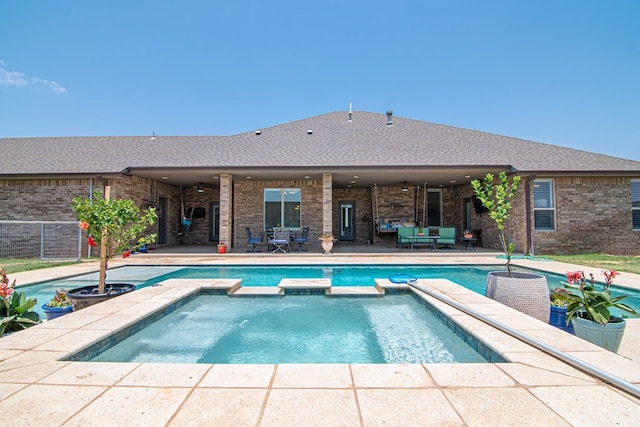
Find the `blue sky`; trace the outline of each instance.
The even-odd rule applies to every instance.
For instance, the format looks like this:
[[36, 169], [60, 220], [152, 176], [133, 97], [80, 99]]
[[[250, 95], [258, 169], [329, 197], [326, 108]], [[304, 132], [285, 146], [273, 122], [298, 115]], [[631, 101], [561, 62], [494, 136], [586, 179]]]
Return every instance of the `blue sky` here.
[[596, 152], [640, 161], [640, 3], [636, 0], [406, 0], [300, 0], [172, 1], [154, 0], [68, 1], [0, 0], [0, 137], [114, 135], [230, 135], [348, 108], [384, 114], [390, 108], [397, 116], [477, 130]]

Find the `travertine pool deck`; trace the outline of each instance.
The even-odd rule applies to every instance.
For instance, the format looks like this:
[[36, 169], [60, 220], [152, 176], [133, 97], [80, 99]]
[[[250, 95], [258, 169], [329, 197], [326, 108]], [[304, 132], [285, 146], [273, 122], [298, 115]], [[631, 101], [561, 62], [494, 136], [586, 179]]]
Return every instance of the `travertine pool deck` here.
[[[203, 287], [236, 288], [235, 282], [210, 279], [172, 279], [0, 339], [0, 425], [59, 426], [184, 426], [268, 426], [481, 425], [577, 425], [632, 425], [640, 425], [640, 400], [427, 295], [425, 299], [512, 363], [395, 365], [377, 364], [289, 364], [267, 365], [177, 364], [67, 362], [60, 359]], [[620, 354], [611, 353], [443, 279], [424, 279], [419, 284], [630, 383], [640, 386], [640, 319], [629, 319]], [[260, 264], [361, 263], [502, 264], [493, 254], [469, 253], [429, 254], [299, 254], [275, 255], [190, 253], [180, 254], [166, 252], [133, 256], [126, 264]], [[96, 270], [96, 262], [11, 276], [22, 284]], [[562, 273], [577, 266], [523, 259], [519, 265]], [[625, 273], [615, 282], [640, 289], [639, 277]]]

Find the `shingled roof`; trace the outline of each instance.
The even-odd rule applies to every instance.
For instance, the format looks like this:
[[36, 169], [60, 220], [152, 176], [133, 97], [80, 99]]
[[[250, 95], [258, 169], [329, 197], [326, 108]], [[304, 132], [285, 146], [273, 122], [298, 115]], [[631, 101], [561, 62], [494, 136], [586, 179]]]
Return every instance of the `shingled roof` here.
[[387, 125], [387, 115], [358, 111], [353, 113], [351, 122], [347, 112], [339, 111], [231, 136], [159, 136], [83, 137], [9, 138], [0, 139], [0, 176], [117, 173], [128, 169], [143, 168], [220, 168], [303, 167], [470, 167], [488, 165], [510, 165], [519, 172], [567, 172], [569, 164], [571, 172], [608, 173], [627, 172], [640, 175], [640, 162], [510, 137], [398, 117], [392, 117], [392, 125]]

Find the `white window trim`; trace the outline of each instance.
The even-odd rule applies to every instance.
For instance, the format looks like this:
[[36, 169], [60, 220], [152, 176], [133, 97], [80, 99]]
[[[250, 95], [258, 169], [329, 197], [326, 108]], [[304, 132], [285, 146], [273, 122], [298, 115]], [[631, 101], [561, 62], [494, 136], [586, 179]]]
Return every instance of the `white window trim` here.
[[[285, 200], [284, 199], [284, 192], [289, 190], [295, 190], [299, 192], [300, 196], [300, 224], [302, 224], [302, 213], [301, 208], [302, 200], [301, 188], [277, 187], [279, 188], [263, 188], [263, 227], [266, 228], [266, 221], [265, 200], [267, 191], [279, 191], [281, 199], [280, 198], [281, 208], [281, 224], [283, 223], [284, 207]], [[302, 229], [301, 225], [300, 227], [289, 227], [290, 230], [298, 231]]]
[[[533, 209], [534, 213], [534, 222], [533, 226], [535, 232], [553, 232], [557, 230], [557, 223], [556, 200], [557, 200], [555, 192], [555, 183], [554, 179], [545, 179], [541, 178], [539, 179], [535, 179], [533, 183], [534, 187], [536, 182], [550, 182], [550, 196], [553, 203], [552, 203], [550, 208], [535, 208], [535, 194], [534, 197]], [[552, 229], [539, 229], [535, 228], [535, 211], [553, 211], [553, 224]]]
[[[632, 179], [630, 185], [630, 190], [632, 190], [633, 184], [640, 185], [640, 180], [634, 179]], [[632, 217], [634, 211], [640, 211], [640, 207], [634, 207], [633, 204], [633, 198], [631, 199], [632, 209], [631, 207], [632, 213]], [[632, 231], [640, 231], [640, 228], [633, 228], [633, 220], [632, 222]]]

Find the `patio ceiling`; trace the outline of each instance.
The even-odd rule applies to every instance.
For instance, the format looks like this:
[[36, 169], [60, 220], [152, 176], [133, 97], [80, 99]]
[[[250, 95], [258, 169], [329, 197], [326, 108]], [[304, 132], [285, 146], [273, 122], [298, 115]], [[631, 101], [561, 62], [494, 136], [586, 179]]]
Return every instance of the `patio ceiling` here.
[[129, 174], [164, 182], [173, 185], [192, 186], [199, 185], [216, 188], [219, 186], [219, 177], [221, 173], [232, 173], [234, 181], [301, 181], [310, 180], [321, 181], [323, 173], [332, 173], [333, 188], [366, 188], [374, 185], [381, 186], [403, 186], [414, 187], [418, 186], [423, 187], [426, 183], [429, 188], [440, 187], [456, 187], [462, 185], [468, 185], [471, 180], [481, 178], [488, 172], [496, 173], [511, 167], [504, 166], [396, 168], [391, 167], [383, 168], [326, 168], [320, 169], [292, 167], [285, 169], [266, 168], [256, 169], [249, 169], [189, 168], [152, 168], [130, 169]]

